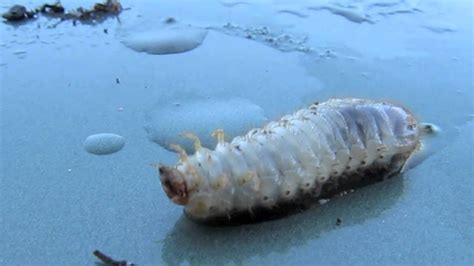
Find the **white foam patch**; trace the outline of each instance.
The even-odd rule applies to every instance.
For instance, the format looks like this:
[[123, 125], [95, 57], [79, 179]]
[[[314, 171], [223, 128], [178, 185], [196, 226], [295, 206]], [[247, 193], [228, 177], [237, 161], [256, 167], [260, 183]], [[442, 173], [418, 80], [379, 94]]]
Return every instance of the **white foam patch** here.
[[207, 34], [207, 30], [199, 28], [178, 26], [171, 26], [148, 31], [131, 34], [122, 41], [124, 45], [138, 52], [144, 52], [150, 54], [173, 54], [186, 52], [194, 49], [202, 44]]
[[202, 100], [183, 102], [178, 106], [172, 103], [155, 107], [146, 114], [146, 122], [145, 129], [150, 140], [169, 150], [171, 144], [178, 144], [184, 147], [189, 153], [193, 153], [192, 146], [192, 141], [183, 138], [179, 135], [185, 132], [191, 132], [199, 137], [204, 147], [214, 148], [216, 140], [210, 136], [212, 132], [217, 129], [223, 129], [225, 133], [226, 141], [230, 141], [233, 137], [244, 134], [250, 129], [263, 126], [267, 119], [262, 108], [248, 100], [240, 98], [230, 98], [232, 99]]

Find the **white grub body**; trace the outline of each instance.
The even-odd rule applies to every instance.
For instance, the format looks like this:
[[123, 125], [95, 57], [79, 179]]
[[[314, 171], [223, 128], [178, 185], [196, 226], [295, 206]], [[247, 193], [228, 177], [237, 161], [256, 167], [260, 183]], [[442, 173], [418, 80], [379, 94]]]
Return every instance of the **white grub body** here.
[[317, 198], [326, 185], [337, 186], [342, 181], [370, 173], [385, 177], [400, 171], [411, 154], [417, 150], [420, 145], [420, 130], [414, 116], [403, 107], [393, 104], [360, 99], [331, 99], [324, 103], [314, 104], [309, 107], [283, 117], [278, 121], [271, 122], [262, 128], [252, 130], [245, 135], [234, 138], [230, 143], [223, 141], [222, 134], [214, 150], [203, 148], [197, 142], [195, 155], [188, 156], [184, 152], [176, 166], [160, 166], [160, 176], [163, 187], [168, 196], [176, 203], [184, 205], [186, 214], [193, 219], [203, 221], [222, 218], [231, 219], [234, 213], [247, 213], [252, 216], [256, 210], [272, 210], [281, 205], [298, 201], [304, 198]]

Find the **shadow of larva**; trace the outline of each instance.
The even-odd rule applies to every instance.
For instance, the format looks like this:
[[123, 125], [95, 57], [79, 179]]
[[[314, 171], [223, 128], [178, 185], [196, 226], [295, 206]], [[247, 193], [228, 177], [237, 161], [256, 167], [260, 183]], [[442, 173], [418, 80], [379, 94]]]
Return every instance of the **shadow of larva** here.
[[[210, 264], [217, 265], [222, 265], [230, 263], [240, 264], [250, 257], [257, 256], [265, 256], [271, 253], [283, 254], [293, 248], [304, 245], [309, 241], [319, 238], [325, 233], [339, 228], [356, 224], [361, 224], [380, 215], [386, 210], [395, 205], [402, 195], [404, 190], [404, 178], [400, 175], [396, 175], [386, 181], [363, 187], [342, 197], [335, 197], [322, 206], [316, 205], [305, 211], [280, 219], [260, 223], [226, 227], [216, 227], [197, 224], [187, 219], [184, 215], [178, 220], [173, 229], [166, 237], [162, 249], [162, 258], [168, 265], [180, 265], [185, 262], [194, 265]], [[340, 225], [337, 225], [339, 217]]]

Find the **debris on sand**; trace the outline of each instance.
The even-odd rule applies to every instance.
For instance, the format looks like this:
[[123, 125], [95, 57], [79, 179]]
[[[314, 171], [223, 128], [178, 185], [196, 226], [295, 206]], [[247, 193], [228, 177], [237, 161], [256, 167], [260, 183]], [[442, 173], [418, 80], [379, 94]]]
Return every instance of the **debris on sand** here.
[[111, 16], [117, 16], [120, 12], [124, 10], [118, 0], [106, 0], [102, 3], [96, 3], [91, 10], [81, 7], [75, 9], [67, 12], [60, 2], [57, 2], [53, 4], [44, 4], [37, 8], [31, 11], [27, 11], [26, 7], [19, 5], [15, 5], [9, 9], [6, 13], [2, 14], [3, 18], [10, 22], [22, 21], [22, 20], [34, 18], [38, 14], [60, 19], [60, 22], [67, 20], [73, 20], [73, 23], [80, 21], [84, 23], [92, 23], [101, 22]]
[[117, 0], [108, 0], [104, 3], [96, 3], [94, 6], [94, 11], [99, 12], [107, 13], [116, 14], [120, 13], [122, 11], [122, 7], [119, 1]]
[[39, 9], [39, 10], [41, 13], [52, 14], [61, 14], [65, 13], [65, 9], [64, 8], [60, 2], [58, 2], [54, 4], [43, 4]]
[[9, 21], [20, 21], [29, 18], [33, 18], [35, 14], [35, 11], [27, 11], [26, 7], [25, 7], [21, 5], [14, 5], [6, 12], [2, 14], [3, 18]]
[[101, 262], [107, 266], [134, 266], [135, 264], [131, 262], [124, 260], [119, 261], [115, 260], [108, 256], [98, 250], [95, 250], [93, 253]]

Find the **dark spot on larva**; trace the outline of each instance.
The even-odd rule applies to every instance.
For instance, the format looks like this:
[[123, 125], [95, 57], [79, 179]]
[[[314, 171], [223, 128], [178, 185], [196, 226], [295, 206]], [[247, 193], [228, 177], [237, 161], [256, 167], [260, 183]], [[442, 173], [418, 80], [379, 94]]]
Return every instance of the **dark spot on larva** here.
[[264, 201], [267, 201], [269, 199], [267, 198], [269, 197], [265, 196], [263, 198]]
[[318, 113], [314, 111], [309, 112], [314, 115], [316, 115]]
[[385, 157], [382, 155], [378, 157], [381, 159], [383, 159]]
[[161, 175], [165, 172], [164, 171], [162, 168], [163, 167], [160, 167], [159, 170], [160, 175]]
[[346, 166], [346, 169], [349, 170], [352, 168], [350, 166]]
[[310, 183], [305, 183], [305, 187], [309, 187], [310, 185]]
[[254, 135], [259, 131], [256, 129], [254, 130], [253, 130], [251, 134]]
[[353, 157], [349, 156], [349, 160], [352, 160], [352, 158]]
[[288, 196], [290, 193], [290, 191], [288, 190], [284, 193]]
[[[413, 130], [415, 128], [415, 124], [408, 124], [407, 127], [408, 129]], [[432, 127], [428, 125], [426, 126], [425, 127], [426, 130], [426, 127], [429, 127], [427, 126]]]
[[336, 171], [333, 172], [334, 175], [338, 175], [338, 172]]
[[364, 161], [361, 161], [361, 164], [364, 165], [366, 164], [366, 161], [362, 160]]
[[337, 226], [341, 225], [342, 221], [342, 219], [338, 217], [336, 220], [336, 224]]
[[377, 148], [377, 151], [380, 152], [381, 150], [381, 148]]
[[201, 167], [202, 167], [201, 163], [198, 163], [198, 166]]
[[239, 145], [236, 145], [235, 148], [239, 151], [241, 151], [241, 149]]

